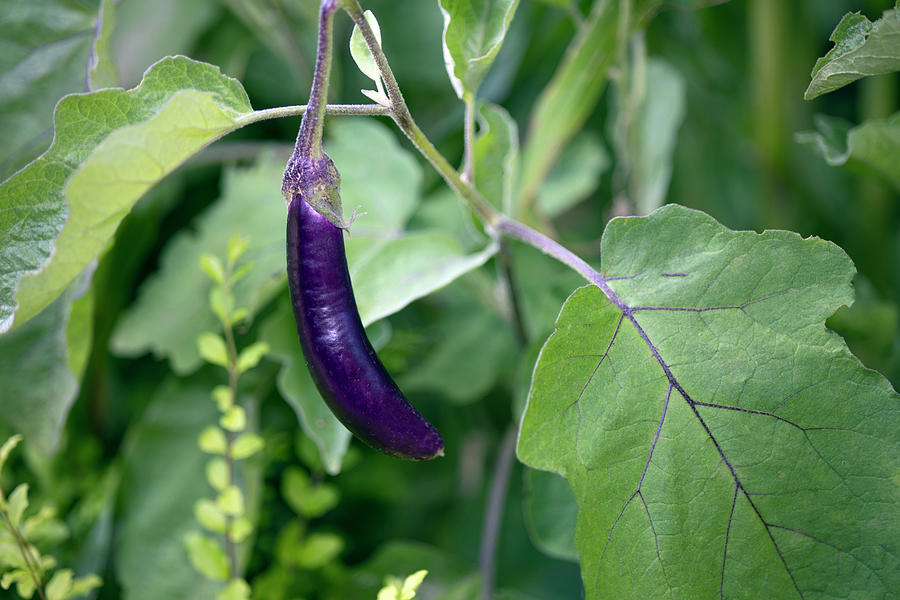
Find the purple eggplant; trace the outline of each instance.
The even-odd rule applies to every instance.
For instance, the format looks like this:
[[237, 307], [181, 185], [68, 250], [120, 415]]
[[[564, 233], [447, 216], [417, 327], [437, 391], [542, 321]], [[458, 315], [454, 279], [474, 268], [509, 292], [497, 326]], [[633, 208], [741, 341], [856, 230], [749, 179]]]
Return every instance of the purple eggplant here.
[[298, 194], [294, 195], [289, 205], [287, 225], [287, 264], [290, 293], [299, 337], [308, 368], [320, 393], [334, 414], [355, 435], [373, 447], [393, 456], [414, 460], [426, 460], [443, 455], [443, 441], [439, 434], [406, 399], [377, 356], [365, 333], [355, 301], [345, 255], [343, 231], [311, 206]]

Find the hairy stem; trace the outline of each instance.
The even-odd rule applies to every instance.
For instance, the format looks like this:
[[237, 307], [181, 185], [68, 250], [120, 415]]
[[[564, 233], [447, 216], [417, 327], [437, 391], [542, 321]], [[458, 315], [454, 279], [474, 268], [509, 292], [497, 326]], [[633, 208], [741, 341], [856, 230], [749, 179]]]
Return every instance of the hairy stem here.
[[507, 493], [509, 478], [513, 463], [517, 427], [511, 425], [506, 431], [499, 447], [486, 509], [479, 556], [479, 569], [482, 575], [482, 583], [480, 596], [481, 600], [490, 600], [493, 595], [497, 542]]
[[[308, 109], [309, 105], [294, 105], [258, 110], [236, 119], [236, 123], [241, 127], [254, 123], [269, 119], [304, 115]], [[349, 115], [372, 116], [391, 116], [390, 108], [376, 104], [331, 104], [324, 107], [325, 115]]]
[[322, 0], [320, 14], [317, 55], [309, 101], [301, 122], [295, 146], [294, 155], [310, 158], [317, 158], [323, 155], [321, 144], [328, 87], [332, 58], [332, 24], [334, 13], [337, 8], [337, 0]]

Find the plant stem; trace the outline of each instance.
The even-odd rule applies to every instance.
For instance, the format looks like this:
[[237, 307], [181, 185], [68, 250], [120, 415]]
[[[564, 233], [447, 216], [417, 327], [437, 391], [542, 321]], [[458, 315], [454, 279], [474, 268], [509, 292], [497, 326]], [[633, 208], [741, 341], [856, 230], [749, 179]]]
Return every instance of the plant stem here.
[[479, 556], [479, 569], [482, 575], [482, 583], [480, 596], [481, 600], [490, 600], [493, 595], [497, 542], [507, 493], [509, 478], [513, 462], [517, 427], [513, 425], [507, 429], [499, 447], [486, 509]]
[[295, 145], [294, 156], [301, 156], [307, 158], [318, 158], [323, 155], [321, 142], [324, 125], [325, 108], [327, 104], [327, 94], [332, 58], [332, 22], [334, 13], [337, 8], [337, 0], [321, 0], [317, 55], [309, 101], [303, 116]]
[[529, 336], [526, 328], [514, 272], [512, 266], [512, 259], [507, 243], [501, 239], [498, 254], [498, 261], [500, 266], [501, 278], [505, 288], [510, 311], [510, 316], [513, 323], [519, 344], [523, 349], [528, 346]]
[[[224, 335], [228, 354], [228, 366], [229, 390], [232, 406], [237, 405], [238, 357], [237, 350], [231, 323], [231, 312], [230, 307], [226, 316], [228, 322], [223, 322]], [[234, 517], [226, 513], [224, 534], [225, 540], [225, 551], [229, 564], [229, 579], [237, 577], [238, 573], [237, 547], [232, 538]], [[230, 488], [236, 480], [235, 465], [233, 454], [233, 447], [235, 436], [234, 432], [226, 429], [226, 447], [224, 456], [227, 467], [227, 474], [226, 489]], [[233, 272], [233, 263], [228, 259], [224, 280], [222, 284], [222, 293], [224, 298], [231, 298], [231, 279]]]
[[475, 133], [475, 120], [476, 104], [474, 95], [466, 96], [465, 105], [464, 130], [464, 164], [462, 177], [468, 184], [475, 185], [475, 159], [474, 155]]
[[[269, 119], [304, 115], [309, 105], [294, 105], [258, 110], [236, 119], [237, 126], [242, 127], [254, 123]], [[390, 108], [377, 104], [331, 104], [324, 107], [325, 115], [349, 115], [372, 116], [390, 116], [391, 112]]]

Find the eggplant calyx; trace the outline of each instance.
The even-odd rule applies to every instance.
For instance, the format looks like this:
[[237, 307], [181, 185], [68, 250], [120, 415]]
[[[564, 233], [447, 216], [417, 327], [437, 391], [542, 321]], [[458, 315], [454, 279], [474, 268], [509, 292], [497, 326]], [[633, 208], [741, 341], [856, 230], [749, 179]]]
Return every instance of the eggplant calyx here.
[[348, 230], [351, 221], [347, 221], [343, 218], [342, 203], [340, 195], [340, 175], [331, 159], [324, 153], [317, 157], [292, 156], [285, 170], [282, 188], [282, 193], [288, 205], [297, 194], [320, 214], [339, 229]]

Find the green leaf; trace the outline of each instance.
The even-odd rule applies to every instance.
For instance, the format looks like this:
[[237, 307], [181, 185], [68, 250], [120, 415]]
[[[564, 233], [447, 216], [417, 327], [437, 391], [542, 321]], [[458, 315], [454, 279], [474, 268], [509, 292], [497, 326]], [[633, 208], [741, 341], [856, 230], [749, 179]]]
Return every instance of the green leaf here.
[[216, 457], [207, 462], [206, 467], [206, 475], [208, 483], [217, 491], [221, 491], [227, 487], [229, 478], [228, 470], [228, 466], [224, 458]]
[[484, 198], [496, 207], [506, 212], [510, 210], [515, 177], [517, 176], [519, 144], [517, 125], [505, 109], [497, 105], [486, 103], [479, 108], [479, 129], [474, 146], [475, 170], [475, 182], [477, 188]]
[[233, 518], [231, 529], [229, 533], [229, 538], [236, 543], [241, 543], [247, 539], [253, 530], [253, 526], [250, 520], [245, 516], [240, 516], [234, 519]]
[[212, 389], [211, 395], [219, 410], [224, 413], [228, 408], [232, 406], [234, 401], [231, 390], [228, 386], [223, 385], [219, 385]]
[[220, 335], [210, 332], [203, 332], [197, 339], [197, 346], [200, 356], [205, 360], [213, 364], [228, 368], [230, 364], [227, 348], [225, 342]]
[[0, 470], [1, 472], [11, 452], [22, 440], [22, 435], [16, 434], [7, 439], [0, 448]]
[[823, 321], [839, 307], [852, 301], [853, 265], [843, 251], [829, 242], [784, 231], [732, 232], [702, 213], [671, 204], [644, 218], [613, 219], [602, 240], [604, 284], [616, 294], [613, 303], [595, 285], [577, 289], [568, 299], [538, 360], [519, 438], [518, 455], [529, 466], [565, 475], [579, 504], [576, 538], [588, 598], [733, 597], [751, 592], [754, 597], [812, 597], [825, 588], [832, 597], [848, 597], [862, 589], [870, 597], [887, 597], [900, 586], [900, 532], [896, 520], [885, 517], [885, 507], [900, 503], [897, 394], [882, 376], [863, 367]]
[[239, 432], [245, 429], [247, 424], [246, 419], [246, 415], [243, 407], [237, 405], [233, 405], [225, 411], [219, 421], [220, 426], [227, 431], [235, 432]]
[[62, 569], [57, 571], [46, 585], [44, 592], [47, 600], [63, 600], [68, 597], [73, 581], [73, 572], [69, 569]]
[[357, 237], [348, 239], [347, 252], [351, 278], [362, 322], [367, 326], [375, 321], [398, 311], [414, 300], [427, 295], [445, 286], [464, 274], [483, 265], [497, 250], [496, 243], [490, 243], [481, 251], [467, 255], [453, 236], [440, 231], [408, 232], [399, 238], [382, 241]]
[[225, 282], [225, 269], [220, 259], [216, 256], [210, 253], [202, 253], [199, 259], [200, 266], [203, 270], [216, 284], [221, 285]]
[[236, 460], [241, 460], [251, 456], [263, 449], [264, 445], [263, 439], [259, 436], [253, 433], [246, 432], [237, 436], [232, 447], [232, 457]]
[[[519, 190], [526, 203], [533, 199], [568, 142], [581, 128], [594, 109], [606, 83], [609, 69], [614, 62], [619, 38], [620, 2], [594, 2], [592, 11], [581, 25], [552, 79], [542, 92], [533, 111], [524, 148]], [[660, 4], [660, 0], [639, 0], [633, 3], [631, 28]]]
[[686, 104], [685, 82], [680, 73], [662, 59], [649, 59], [644, 70], [635, 69], [631, 85], [639, 89], [637, 94], [633, 88], [626, 93], [627, 99], [636, 98], [633, 106], [627, 106], [628, 99], [623, 102], [620, 93], [619, 119], [626, 116], [617, 153], [628, 169], [628, 197], [636, 214], [646, 215], [664, 203], [672, 171], [673, 156], [677, 133], [685, 116]]
[[427, 332], [430, 347], [426, 356], [400, 378], [400, 387], [405, 391], [419, 391], [439, 394], [456, 404], [464, 404], [480, 400], [506, 373], [518, 351], [517, 342], [508, 324], [495, 314], [478, 307], [467, 306], [468, 310], [461, 310], [454, 314], [448, 310], [433, 331]]
[[474, 98], [479, 87], [499, 51], [518, 4], [518, 0], [438, 0], [444, 20], [443, 45], [445, 61], [449, 77], [455, 91], [460, 98]]
[[245, 510], [245, 506], [243, 494], [238, 486], [232, 485], [220, 492], [216, 502], [218, 506], [226, 515], [233, 516], [238, 516], [243, 514]]
[[88, 73], [89, 88], [93, 91], [104, 88], [119, 87], [119, 79], [117, 69], [112, 56], [111, 41], [111, 36], [114, 29], [115, 21], [116, 4], [114, 0], [101, 0], [90, 58]]
[[555, 473], [526, 469], [524, 476], [525, 487], [524, 510], [525, 522], [531, 539], [537, 548], [549, 556], [577, 562], [578, 556], [574, 541], [576, 518], [578, 507], [574, 496], [566, 480]]
[[[0, 336], [0, 379], [3, 383], [3, 392], [0, 396], [0, 419], [25, 435], [31, 444], [43, 453], [51, 453], [57, 446], [70, 409], [76, 398], [79, 387], [78, 379], [90, 346], [90, 335], [77, 335], [78, 331], [91, 328], [90, 305], [77, 304], [77, 299], [85, 297], [93, 271], [92, 266], [68, 287], [65, 293], [33, 319], [12, 331]], [[83, 308], [89, 309], [84, 315]]]
[[228, 561], [223, 550], [216, 541], [198, 532], [188, 532], [184, 538], [184, 543], [192, 565], [199, 572], [207, 578], [217, 581], [224, 581], [228, 579], [229, 573]]
[[416, 572], [402, 580], [398, 578], [390, 577], [387, 580], [385, 586], [378, 593], [377, 600], [413, 600], [419, 587], [428, 573], [428, 571], [423, 569]]
[[198, 438], [198, 447], [205, 452], [213, 454], [224, 454], [226, 451], [226, 438], [224, 432], [216, 426], [210, 425], [201, 432]]
[[92, 574], [81, 577], [75, 578], [72, 582], [67, 598], [76, 598], [84, 596], [93, 590], [102, 586], [103, 581], [99, 576]]
[[250, 239], [248, 237], [233, 233], [228, 241], [227, 248], [227, 256], [229, 264], [234, 265], [241, 256], [243, 256], [249, 247], [250, 243]]
[[83, 90], [93, 31], [97, 14], [91, 3], [74, 3], [63, 0], [4, 0], [0, 23], [0, 38], [2, 45], [0, 56], [0, 128], [3, 133], [3, 145], [0, 149], [0, 181], [4, 180], [39, 154], [52, 140], [51, 131], [54, 105], [62, 95]]
[[226, 526], [226, 515], [216, 503], [207, 498], [202, 498], [194, 504], [194, 515], [198, 522], [207, 530], [214, 533], [224, 533]]
[[313, 484], [305, 471], [296, 467], [290, 467], [284, 471], [282, 483], [282, 495], [287, 503], [299, 515], [308, 519], [320, 517], [336, 506], [339, 500], [339, 493], [335, 486], [325, 483]]
[[813, 117], [815, 131], [797, 133], [794, 137], [798, 142], [812, 147], [830, 166], [841, 166], [847, 164], [858, 165], [875, 172], [893, 185], [895, 189], [900, 190], [900, 173], [896, 167], [896, 158], [900, 153], [900, 111], [886, 119], [870, 119], [857, 126], [853, 126], [842, 119], [820, 115]]
[[541, 215], [552, 219], [562, 214], [590, 196], [598, 187], [601, 175], [610, 167], [610, 158], [600, 139], [590, 131], [579, 134], [564, 150], [559, 161], [554, 167], [541, 187], [537, 201]]
[[28, 506], [28, 491], [29, 487], [27, 483], [21, 483], [9, 495], [6, 508], [9, 515], [9, 520], [13, 527], [18, 528], [22, 520], [25, 511]]
[[[354, 25], [350, 40], [350, 51], [353, 59], [360, 71], [375, 82], [380, 82], [380, 75], [373, 56], [366, 43], [358, 27]], [[365, 10], [364, 16], [380, 46], [382, 41], [380, 28], [377, 20], [375, 16], [370, 10]]]
[[269, 351], [269, 346], [264, 342], [256, 342], [242, 349], [239, 355], [237, 362], [237, 367], [238, 373], [243, 373], [257, 366], [260, 361]]
[[342, 538], [336, 534], [320, 532], [311, 532], [296, 550], [291, 558], [293, 563], [299, 568], [313, 570], [321, 568], [336, 558], [343, 551], [345, 544]]
[[251, 596], [251, 588], [245, 580], [241, 579], [231, 579], [226, 587], [217, 594], [216, 599], [219, 600], [248, 600]]
[[825, 56], [818, 59], [812, 71], [810, 84], [804, 94], [804, 98], [809, 100], [842, 87], [863, 77], [887, 73], [900, 70], [900, 8], [896, 7], [883, 13], [882, 18], [872, 23], [864, 16], [858, 13], [846, 13], [829, 38], [835, 45]]
[[123, 217], [149, 188], [209, 143], [240, 126], [239, 118], [252, 113], [246, 94], [238, 82], [225, 76], [216, 67], [181, 57], [164, 59], [148, 70], [140, 86], [132, 90], [110, 89], [88, 94], [70, 95], [60, 100], [55, 113], [55, 139], [49, 150], [0, 186], [0, 237], [0, 315], [0, 332], [25, 322], [53, 301], [106, 245]]

